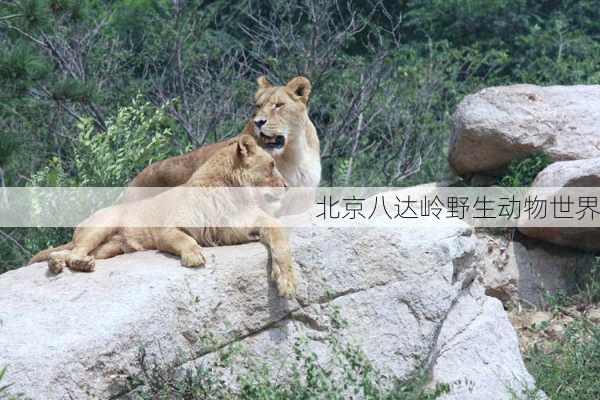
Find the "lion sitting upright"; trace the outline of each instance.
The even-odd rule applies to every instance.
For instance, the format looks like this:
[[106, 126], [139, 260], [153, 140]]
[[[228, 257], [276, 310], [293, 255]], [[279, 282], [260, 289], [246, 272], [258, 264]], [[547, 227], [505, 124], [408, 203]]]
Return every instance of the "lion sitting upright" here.
[[[253, 135], [260, 146], [273, 156], [277, 167], [288, 185], [295, 187], [318, 187], [321, 177], [320, 146], [315, 127], [308, 115], [308, 103], [311, 90], [311, 83], [307, 78], [299, 76], [292, 79], [284, 86], [274, 86], [264, 76], [257, 79], [258, 87], [255, 95], [256, 109], [254, 116], [247, 124], [243, 133]], [[235, 138], [207, 145], [186, 154], [153, 163], [136, 176], [128, 186], [132, 187], [173, 187], [185, 183], [193, 173], [217, 151], [239, 139]], [[135, 200], [139, 199], [137, 190], [126, 191], [126, 200]], [[292, 202], [294, 199], [288, 198], [283, 202]], [[303, 192], [295, 189], [294, 195]]]
[[[280, 296], [292, 297], [295, 291], [295, 279], [292, 267], [292, 258], [286, 230], [264, 210], [273, 207], [286, 191], [286, 184], [276, 168], [273, 158], [248, 135], [242, 135], [236, 140], [221, 148], [207, 161], [197, 169], [184, 185], [163, 192], [154, 197], [138, 201], [119, 204], [98, 211], [78, 226], [70, 243], [40, 252], [32, 258], [31, 263], [47, 260], [50, 269], [57, 274], [66, 267], [80, 271], [94, 271], [96, 259], [104, 259], [128, 252], [155, 249], [179, 256], [183, 265], [189, 267], [201, 267], [206, 263], [201, 246], [238, 244], [259, 239], [271, 252], [272, 267], [271, 276], [276, 283]], [[236, 201], [232, 202], [226, 195], [227, 188], [233, 188], [236, 195]], [[235, 224], [225, 226], [221, 224], [222, 218], [229, 219]], [[250, 187], [262, 189], [252, 191]]]

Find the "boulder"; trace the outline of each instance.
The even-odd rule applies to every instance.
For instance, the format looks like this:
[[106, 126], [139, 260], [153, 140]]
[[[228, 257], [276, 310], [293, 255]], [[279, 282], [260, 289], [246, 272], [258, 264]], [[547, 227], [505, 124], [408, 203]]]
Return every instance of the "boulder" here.
[[[581, 160], [554, 162], [539, 173], [532, 184], [532, 188], [547, 188], [539, 192], [545, 199], [558, 198], [561, 188], [574, 187], [600, 187], [600, 157]], [[533, 226], [523, 216], [519, 221], [519, 231], [530, 237], [546, 241], [557, 245], [586, 250], [600, 250], [600, 228], [592, 226]], [[577, 225], [571, 221], [567, 221], [571, 225]]]
[[478, 234], [481, 240], [480, 257], [482, 261], [479, 265], [480, 270], [478, 276], [488, 295], [499, 299], [508, 307], [519, 304], [543, 308], [547, 306], [549, 295], [554, 295], [558, 293], [571, 294], [575, 292], [591, 268], [594, 260], [592, 255], [579, 251], [555, 246], [551, 244], [527, 238], [519, 234], [510, 239], [503, 237], [495, 237], [484, 234]]
[[525, 157], [537, 152], [543, 152], [555, 161], [582, 159], [600, 157], [600, 89], [600, 85], [553, 86], [545, 87], [524, 84], [507, 86], [486, 88], [475, 94], [465, 97], [458, 106], [454, 116], [454, 129], [450, 139], [449, 152], [449, 163], [458, 175], [467, 176], [478, 173], [489, 175], [497, 174], [512, 160]]
[[96, 272], [49, 274], [44, 264], [35, 264], [0, 275], [0, 366], [8, 366], [4, 382], [13, 384], [9, 389], [37, 399], [124, 398], [133, 388], [126, 378], [139, 372], [139, 348], [167, 363], [194, 363], [211, 359], [216, 350], [241, 346], [273, 366], [285, 360], [298, 338], [305, 338], [308, 348], [325, 359], [326, 317], [335, 311], [345, 322], [339, 333], [342, 341], [358, 346], [375, 366], [387, 375], [404, 379], [424, 367], [432, 378], [431, 385], [446, 383], [451, 386], [444, 399], [513, 399], [511, 389], [518, 393], [535, 385], [519, 354], [517, 337], [499, 301], [486, 295], [475, 277], [478, 242], [467, 225], [432, 229], [295, 229], [290, 236], [299, 277], [299, 288], [295, 300], [282, 300], [267, 280], [268, 253], [258, 244], [205, 249], [209, 265], [201, 270], [181, 267], [178, 259], [156, 252], [133, 253], [98, 262]]

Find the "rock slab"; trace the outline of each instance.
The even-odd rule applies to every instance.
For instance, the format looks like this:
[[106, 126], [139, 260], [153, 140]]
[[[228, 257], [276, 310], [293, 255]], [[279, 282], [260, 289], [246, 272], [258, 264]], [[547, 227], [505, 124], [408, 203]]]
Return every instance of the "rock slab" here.
[[475, 278], [477, 240], [467, 226], [416, 230], [388, 229], [303, 229], [292, 232], [292, 245], [300, 280], [297, 299], [289, 301], [279, 298], [267, 279], [268, 252], [259, 244], [206, 249], [208, 267], [195, 270], [181, 267], [177, 259], [155, 252], [134, 253], [98, 262], [96, 272], [49, 275], [44, 264], [37, 264], [0, 275], [0, 366], [8, 366], [6, 381], [14, 392], [21, 392], [34, 399], [115, 398], [126, 395], [124, 380], [137, 372], [139, 347], [167, 362], [198, 362], [211, 356], [211, 349], [202, 338], [213, 337], [220, 349], [240, 344], [273, 365], [287, 356], [297, 338], [305, 337], [309, 348], [319, 354], [325, 346], [321, 322], [334, 308], [347, 323], [340, 333], [343, 340], [359, 346], [376, 367], [393, 377], [406, 378], [420, 368], [427, 368], [433, 384], [446, 382], [452, 388], [444, 399], [512, 399], [511, 389], [518, 393], [535, 385], [521, 358], [516, 335], [499, 301], [486, 296]]
[[[556, 162], [547, 167], [539, 173], [532, 184], [532, 189], [545, 188], [542, 192], [547, 201], [560, 198], [562, 189], [579, 187], [600, 188], [600, 157], [590, 159]], [[531, 226], [527, 219], [523, 217], [519, 221], [519, 231], [527, 236], [561, 246], [577, 249], [595, 251], [600, 250], [600, 228], [596, 226]], [[583, 193], [597, 198], [597, 193], [595, 189], [588, 193]], [[573, 199], [574, 207], [578, 204], [577, 200]], [[598, 214], [594, 219], [598, 220]]]
[[479, 173], [491, 175], [500, 171], [514, 159], [522, 158], [537, 152], [544, 152], [554, 161], [586, 159], [600, 156], [600, 85], [551, 86], [543, 87], [532, 85], [513, 85], [507, 86], [486, 88], [475, 94], [467, 96], [458, 106], [454, 116], [454, 129], [450, 139], [449, 152], [449, 163], [458, 175], [469, 176]]
[[594, 258], [591, 254], [571, 249], [561, 247], [541, 241], [528, 239], [522, 235], [516, 235], [510, 239], [502, 237], [495, 237], [483, 234], [478, 234], [482, 244], [480, 251], [481, 264], [478, 278], [486, 290], [486, 294], [502, 301], [505, 306], [512, 307], [518, 304], [543, 308], [547, 306], [549, 295], [554, 295], [558, 293], [573, 294], [581, 284], [587, 273], [591, 270]]

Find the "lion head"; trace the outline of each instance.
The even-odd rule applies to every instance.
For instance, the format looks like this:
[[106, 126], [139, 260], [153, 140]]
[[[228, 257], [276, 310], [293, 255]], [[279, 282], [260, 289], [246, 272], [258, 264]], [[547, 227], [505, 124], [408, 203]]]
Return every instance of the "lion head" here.
[[260, 204], [267, 204], [270, 209], [276, 210], [287, 189], [287, 184], [276, 167], [274, 159], [267, 151], [260, 147], [252, 136], [248, 135], [241, 135], [237, 142], [237, 156], [239, 160], [239, 169], [238, 182], [239, 186], [259, 188], [255, 195]]
[[256, 105], [256, 112], [253, 119], [254, 126], [252, 132], [262, 147], [274, 156], [282, 155], [288, 143], [292, 142], [302, 135], [309, 119], [307, 105], [311, 89], [310, 81], [306, 78], [299, 76], [292, 79], [284, 86], [273, 86], [264, 76], [257, 79], [259, 87], [255, 95]]

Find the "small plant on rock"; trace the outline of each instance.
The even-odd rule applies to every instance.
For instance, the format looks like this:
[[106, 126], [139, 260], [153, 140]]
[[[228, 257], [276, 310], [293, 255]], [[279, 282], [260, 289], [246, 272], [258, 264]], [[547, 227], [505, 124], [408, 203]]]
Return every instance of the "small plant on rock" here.
[[504, 187], [530, 187], [538, 174], [551, 163], [550, 157], [543, 153], [538, 153], [519, 160], [513, 160], [509, 165], [508, 170], [506, 175], [500, 179], [497, 185]]

